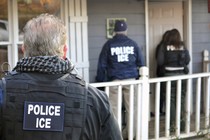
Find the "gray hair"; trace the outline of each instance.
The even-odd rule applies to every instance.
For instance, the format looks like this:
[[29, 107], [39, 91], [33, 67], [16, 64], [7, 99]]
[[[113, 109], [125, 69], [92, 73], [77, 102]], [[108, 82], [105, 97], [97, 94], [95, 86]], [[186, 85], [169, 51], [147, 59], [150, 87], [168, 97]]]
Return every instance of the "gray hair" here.
[[32, 19], [27, 22], [23, 30], [24, 32], [24, 55], [25, 57], [36, 56], [54, 56], [56, 55], [62, 57], [63, 55], [63, 48], [66, 43], [66, 39], [67, 37], [66, 32], [66, 28], [61, 20], [53, 15], [46, 14], [42, 14]]

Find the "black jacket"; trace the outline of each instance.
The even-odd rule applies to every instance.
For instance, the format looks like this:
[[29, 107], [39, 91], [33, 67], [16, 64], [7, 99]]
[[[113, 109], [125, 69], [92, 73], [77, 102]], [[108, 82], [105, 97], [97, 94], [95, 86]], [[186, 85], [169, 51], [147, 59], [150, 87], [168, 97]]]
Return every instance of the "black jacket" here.
[[[6, 89], [3, 88], [4, 84], [1, 85], [0, 91], [2, 88], [4, 92], [0, 92], [0, 99], [3, 97], [2, 103], [0, 107], [3, 111], [1, 115], [0, 124], [0, 132], [1, 140], [38, 140], [36, 139], [45, 140], [114, 140], [122, 140], [118, 125], [112, 112], [110, 106], [107, 95], [103, 92], [98, 90], [95, 88], [88, 85], [85, 88], [85, 82], [80, 79], [75, 75], [71, 74], [62, 74], [56, 75], [33, 73], [17, 73], [6, 77]], [[50, 104], [56, 103], [54, 104], [61, 103], [61, 101], [64, 105], [64, 121], [63, 128], [58, 131], [49, 129], [50, 130], [44, 129], [30, 131], [31, 128], [26, 125], [27, 123], [26, 118], [28, 117], [27, 112], [31, 109], [26, 109], [26, 103], [34, 103], [34, 109], [39, 102], [42, 105], [52, 103]], [[62, 111], [58, 110], [56, 114], [60, 114]], [[53, 109], [51, 109], [51, 114], [53, 114]], [[39, 126], [43, 125], [41, 122]], [[24, 109], [27, 110], [24, 113]], [[5, 89], [6, 91], [6, 97], [5, 94]], [[37, 113], [36, 111], [33, 112]]]
[[121, 34], [117, 34], [111, 39], [106, 42], [103, 47], [99, 57], [97, 73], [96, 81], [98, 82], [111, 81], [116, 79], [123, 80], [121, 79], [138, 78], [139, 76], [139, 67], [144, 66], [144, 61], [141, 49], [137, 44], [136, 42], [129, 38], [125, 35]]
[[157, 69], [157, 76], [159, 77], [164, 76], [165, 72], [165, 67], [184, 67], [183, 73], [187, 74], [189, 70], [188, 69], [187, 65], [189, 64], [190, 60], [190, 58], [189, 51], [183, 46], [180, 47], [180, 50], [167, 50], [167, 48], [168, 46], [164, 44], [159, 44], [157, 47], [156, 51]]

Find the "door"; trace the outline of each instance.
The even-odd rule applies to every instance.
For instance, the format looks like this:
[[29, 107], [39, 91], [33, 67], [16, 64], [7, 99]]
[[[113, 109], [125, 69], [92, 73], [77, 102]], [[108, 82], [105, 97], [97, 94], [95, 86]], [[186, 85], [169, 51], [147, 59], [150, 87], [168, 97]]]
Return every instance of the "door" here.
[[[150, 77], [156, 77], [156, 62], [155, 53], [156, 47], [160, 41], [164, 32], [173, 28], [177, 28], [179, 31], [182, 37], [183, 37], [183, 4], [180, 0], [179, 2], [149, 2], [149, 69]], [[155, 102], [154, 87], [151, 86], [150, 88], [151, 94], [150, 98], [150, 102], [153, 103]], [[154, 104], [150, 104], [151, 106], [150, 108], [153, 113], [154, 110]]]
[[182, 2], [150, 2], [149, 5], [149, 44], [149, 60], [150, 77], [156, 77], [156, 65], [155, 52], [157, 44], [159, 43], [162, 37], [162, 36], [166, 30], [169, 30], [173, 28], [177, 28], [180, 32], [181, 36], [183, 36], [183, 13]]

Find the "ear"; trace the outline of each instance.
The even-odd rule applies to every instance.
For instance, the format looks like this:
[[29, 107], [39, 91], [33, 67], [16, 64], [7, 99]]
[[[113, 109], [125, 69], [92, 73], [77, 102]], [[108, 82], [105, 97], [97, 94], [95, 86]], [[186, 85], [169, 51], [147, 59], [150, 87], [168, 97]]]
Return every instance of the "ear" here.
[[21, 50], [24, 55], [25, 50], [24, 43], [21, 47]]
[[63, 48], [63, 59], [66, 59], [66, 56], [68, 48], [67, 49], [66, 43]]

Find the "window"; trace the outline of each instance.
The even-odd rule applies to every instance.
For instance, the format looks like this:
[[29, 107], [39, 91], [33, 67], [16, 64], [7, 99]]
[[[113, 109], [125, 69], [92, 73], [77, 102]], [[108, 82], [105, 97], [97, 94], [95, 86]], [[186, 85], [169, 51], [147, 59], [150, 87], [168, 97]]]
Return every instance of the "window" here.
[[[61, 17], [61, 12], [60, 8], [61, 4], [61, 0], [18, 0], [18, 12], [19, 36], [19, 41], [23, 41], [23, 29], [27, 21], [34, 17], [35, 17], [43, 13], [47, 13], [57, 15], [55, 16]], [[21, 50], [21, 45], [19, 45], [18, 48], [18, 57], [19, 59], [24, 56]]]
[[1, 0], [0, 3], [0, 76], [1, 78], [4, 74], [4, 71], [8, 71], [9, 67], [8, 66], [8, 47], [4, 42], [9, 40], [8, 24], [7, 20], [8, 22], [8, 7], [7, 9], [8, 5], [7, 0]]
[[[18, 13], [19, 31], [19, 36], [22, 36], [23, 27], [24, 27], [27, 21], [36, 16], [41, 14], [42, 13], [46, 13], [53, 14], [59, 17], [60, 17], [60, 9], [61, 1], [59, 0], [18, 0]], [[21, 37], [19, 37], [19, 40], [21, 41], [24, 39]]]
[[[53, 14], [59, 17], [61, 17], [61, 2], [62, 0], [13, 0], [10, 1], [6, 0], [0, 0], [0, 77], [4, 76], [3, 75], [3, 71], [7, 71], [12, 69], [10, 68], [15, 66], [15, 64], [17, 60], [23, 57], [23, 53], [22, 53], [21, 49], [23, 38], [23, 28], [28, 20], [41, 14], [42, 13], [46, 13]], [[11, 9], [12, 13], [8, 17], [8, 5], [10, 10]], [[15, 28], [10, 28], [9, 24], [11, 20], [13, 21], [12, 26]], [[18, 38], [18, 42], [15, 41], [16, 38]], [[7, 64], [13, 65], [11, 67]], [[17, 16], [17, 19], [13, 19], [11, 18], [16, 18]], [[9, 50], [8, 47], [12, 47]], [[8, 59], [8, 56], [12, 57]], [[8, 53], [12, 53], [10, 54], [8, 55]], [[16, 6], [17, 4], [17, 7], [13, 7]]]

